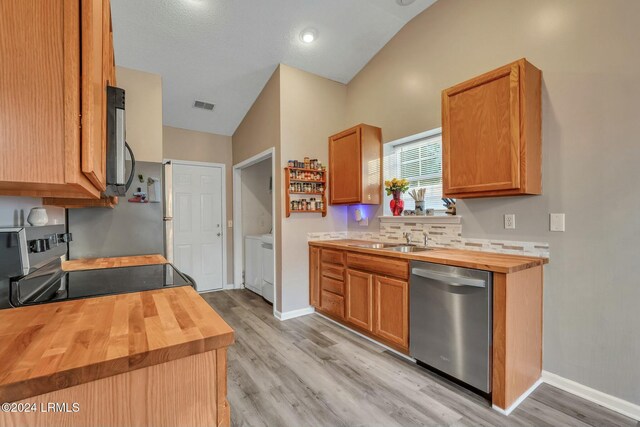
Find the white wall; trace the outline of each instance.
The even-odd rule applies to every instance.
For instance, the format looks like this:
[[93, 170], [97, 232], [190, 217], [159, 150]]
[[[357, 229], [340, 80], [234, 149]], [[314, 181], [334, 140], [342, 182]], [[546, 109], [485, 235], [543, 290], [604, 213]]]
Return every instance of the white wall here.
[[116, 78], [117, 86], [125, 89], [126, 131], [126, 140], [132, 149], [137, 160], [151, 162], [161, 162], [163, 153], [162, 91], [162, 79], [160, 75], [122, 67], [116, 67]]
[[242, 216], [242, 236], [266, 234], [270, 232], [272, 224], [272, 193], [269, 189], [269, 185], [272, 172], [272, 160], [269, 158], [247, 168], [241, 170], [242, 180], [241, 194]]
[[[2, 196], [0, 199], [0, 227], [17, 226], [28, 225], [27, 218], [32, 207], [41, 207], [42, 203], [41, 199], [24, 197], [8, 197]], [[49, 224], [65, 224], [65, 209], [48, 206], [46, 208], [49, 220]]]
[[[346, 86], [342, 84], [284, 65], [280, 65], [281, 83], [281, 168], [285, 168], [288, 159], [302, 160], [306, 156], [319, 159], [324, 165], [328, 164], [328, 136], [345, 129]], [[346, 206], [330, 206], [326, 217], [316, 214], [300, 214], [292, 213], [289, 218], [282, 216], [282, 313], [309, 307], [308, 260], [308, 251], [307, 232], [338, 231], [346, 230]], [[280, 184], [280, 191], [284, 191], [284, 176]]]

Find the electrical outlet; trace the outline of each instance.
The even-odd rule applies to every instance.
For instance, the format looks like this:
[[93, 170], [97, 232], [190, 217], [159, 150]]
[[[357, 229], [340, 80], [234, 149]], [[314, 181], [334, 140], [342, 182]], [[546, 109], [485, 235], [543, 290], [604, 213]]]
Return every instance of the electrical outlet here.
[[550, 231], [563, 232], [565, 231], [565, 214], [563, 213], [551, 213], [550, 216]]
[[363, 217], [358, 223], [360, 226], [364, 226], [364, 227], [368, 226], [368, 224], [369, 222], [367, 217]]
[[504, 228], [507, 229], [514, 229], [516, 228], [515, 221], [515, 214], [505, 214], [504, 217]]

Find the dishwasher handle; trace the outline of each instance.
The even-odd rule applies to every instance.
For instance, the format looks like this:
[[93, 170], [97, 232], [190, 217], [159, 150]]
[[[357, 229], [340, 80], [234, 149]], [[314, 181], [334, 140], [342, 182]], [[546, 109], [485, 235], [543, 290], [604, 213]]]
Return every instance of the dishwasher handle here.
[[487, 282], [483, 279], [477, 279], [437, 272], [432, 270], [417, 268], [412, 268], [412, 275], [447, 283], [453, 286], [467, 286], [480, 288], [484, 288], [487, 286]]

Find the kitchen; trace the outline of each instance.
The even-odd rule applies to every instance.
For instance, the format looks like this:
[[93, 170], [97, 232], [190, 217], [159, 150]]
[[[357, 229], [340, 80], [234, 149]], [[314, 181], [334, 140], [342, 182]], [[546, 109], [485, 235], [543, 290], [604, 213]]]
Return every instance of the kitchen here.
[[[167, 385], [177, 369], [200, 379], [197, 369], [213, 370], [226, 380], [223, 387], [214, 375], [201, 383], [208, 419], [191, 419], [199, 393], [165, 393], [182, 411], [136, 422], [124, 416], [113, 424], [189, 425], [223, 423], [256, 425], [465, 424], [636, 425], [640, 410], [639, 348], [633, 239], [639, 230], [633, 221], [637, 112], [637, 4], [630, 1], [416, 1], [404, 6], [392, 1], [289, 5], [286, 11], [271, 3], [227, 5], [210, 0], [157, 5], [147, 2], [92, 1], [59, 0], [37, 5], [2, 2], [0, 98], [0, 224], [31, 240], [33, 231], [57, 238], [44, 253], [57, 257], [70, 287], [99, 292], [79, 279], [105, 269], [134, 269], [107, 295], [0, 310], [5, 368], [0, 375], [4, 402], [31, 402], [59, 392], [61, 402], [77, 402], [79, 386], [93, 391], [126, 377]], [[452, 273], [475, 285], [458, 289], [484, 289], [484, 312], [460, 311], [484, 317], [483, 339], [466, 345], [480, 346], [490, 390], [412, 350], [422, 335], [431, 340], [441, 332], [452, 350], [467, 337], [455, 328], [469, 328], [463, 317], [450, 317], [453, 299], [414, 294], [425, 276]], [[243, 242], [242, 165], [271, 161], [270, 181], [255, 187], [267, 206], [256, 234], [273, 234], [273, 303], [246, 286]], [[124, 195], [108, 195], [108, 120], [102, 90], [88, 91], [88, 83], [125, 89], [126, 138], [140, 167]], [[305, 158], [321, 162], [315, 190], [291, 191], [290, 160], [305, 163]], [[120, 330], [106, 352], [86, 353], [87, 345], [99, 347], [106, 317], [112, 320], [130, 306], [129, 328], [118, 322], [107, 330]], [[158, 396], [140, 394], [124, 390], [108, 400], [125, 404], [129, 398], [150, 418]], [[80, 401], [81, 425], [94, 424], [101, 407]], [[410, 188], [395, 199], [384, 190], [393, 178], [410, 180]], [[149, 265], [161, 265], [160, 284], [133, 278]], [[47, 226], [28, 226], [33, 207], [46, 207]], [[472, 105], [485, 91], [495, 90], [494, 111]], [[24, 257], [8, 265], [13, 279], [24, 275]], [[314, 209], [292, 209], [291, 201], [314, 198]], [[29, 419], [3, 413], [3, 424], [27, 424]], [[102, 24], [73, 29], [87, 13]], [[409, 195], [416, 187], [426, 189], [422, 207]], [[472, 188], [476, 178], [492, 180], [492, 189]], [[184, 171], [167, 180], [165, 164]], [[193, 238], [207, 257], [190, 252]], [[23, 23], [45, 19], [36, 32]], [[177, 187], [190, 180], [216, 185]], [[87, 323], [71, 316], [74, 309], [86, 314]], [[440, 328], [430, 329], [432, 315], [443, 321]], [[398, 217], [391, 212], [400, 200], [405, 209]], [[252, 42], [252, 24], [264, 37]], [[456, 352], [459, 361], [480, 353]], [[413, 322], [426, 315], [416, 336]], [[195, 100], [215, 107], [193, 109]], [[14, 286], [2, 276], [3, 292]], [[40, 251], [26, 256], [37, 265]], [[125, 154], [125, 179], [132, 164]], [[31, 219], [37, 224], [42, 212], [36, 209]], [[167, 182], [175, 183], [168, 200]]]

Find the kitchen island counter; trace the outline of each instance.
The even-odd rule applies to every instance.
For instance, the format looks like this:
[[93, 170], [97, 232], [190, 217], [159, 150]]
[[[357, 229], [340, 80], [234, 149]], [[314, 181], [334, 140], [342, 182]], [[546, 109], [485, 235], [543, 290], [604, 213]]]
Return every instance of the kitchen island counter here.
[[[73, 401], [82, 404], [79, 414], [57, 414], [44, 418], [44, 414], [0, 414], [0, 424], [75, 425], [90, 424], [93, 419], [104, 425], [128, 423], [129, 417], [143, 418], [145, 424], [152, 425], [162, 416], [175, 421], [182, 420], [192, 425], [212, 423], [227, 424], [229, 412], [226, 396], [226, 348], [234, 342], [234, 332], [191, 286], [177, 287], [75, 300], [10, 309], [0, 311], [0, 388], [0, 402]], [[132, 414], [127, 408], [140, 392], [147, 405], [138, 409], [144, 414]], [[187, 399], [193, 402], [182, 408], [171, 405], [171, 396], [181, 401]], [[168, 395], [154, 394], [153, 389], [159, 393], [165, 390]]]

